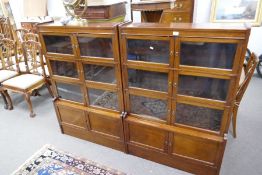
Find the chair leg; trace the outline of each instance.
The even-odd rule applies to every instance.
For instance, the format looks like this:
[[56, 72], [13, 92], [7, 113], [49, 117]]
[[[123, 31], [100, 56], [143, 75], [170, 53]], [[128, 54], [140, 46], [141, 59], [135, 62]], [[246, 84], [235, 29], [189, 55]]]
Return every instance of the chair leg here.
[[47, 81], [46, 86], [47, 88], [51, 97], [54, 98], [53, 91], [52, 91], [49, 83]]
[[30, 94], [25, 94], [24, 97], [25, 95], [25, 99], [28, 105], [30, 112], [30, 117], [32, 118], [36, 116], [35, 112], [34, 114], [33, 108], [30, 97]]
[[233, 110], [232, 122], [233, 128], [233, 137], [236, 138], [236, 129], [237, 115], [238, 110], [239, 106], [236, 104], [235, 103]]
[[8, 109], [8, 104], [5, 96], [3, 92], [0, 92], [2, 97], [4, 101], [4, 108], [7, 109]]
[[3, 92], [5, 97], [7, 101], [8, 107], [9, 110], [13, 110], [13, 106], [11, 98], [9, 95], [7, 90], [4, 90]]

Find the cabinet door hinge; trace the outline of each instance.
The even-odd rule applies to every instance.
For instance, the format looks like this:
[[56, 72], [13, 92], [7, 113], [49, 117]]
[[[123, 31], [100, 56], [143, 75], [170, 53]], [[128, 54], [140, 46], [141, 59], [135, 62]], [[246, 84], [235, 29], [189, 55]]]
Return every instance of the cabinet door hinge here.
[[120, 117], [124, 119], [125, 118], [127, 117], [127, 112], [125, 112], [123, 111], [120, 115]]

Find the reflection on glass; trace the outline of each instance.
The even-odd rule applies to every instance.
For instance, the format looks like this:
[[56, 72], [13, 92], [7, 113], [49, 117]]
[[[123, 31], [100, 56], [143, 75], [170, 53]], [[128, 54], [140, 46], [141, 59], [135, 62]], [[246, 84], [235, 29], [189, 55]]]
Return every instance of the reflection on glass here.
[[63, 83], [58, 83], [57, 81], [56, 86], [57, 84], [57, 89], [59, 97], [61, 97], [63, 99], [69, 100], [77, 102], [83, 103], [83, 96], [81, 90], [80, 85], [75, 85]]
[[167, 118], [167, 101], [165, 100], [150, 98], [140, 96], [130, 95], [131, 108], [131, 112], [137, 114], [142, 115], [147, 118], [159, 120], [166, 120]]
[[179, 75], [178, 94], [193, 96], [213, 99], [226, 101], [227, 93], [229, 85], [229, 80], [202, 77], [192, 76]]
[[146, 40], [128, 39], [127, 44], [127, 58], [128, 60], [141, 61], [151, 62], [164, 63], [169, 64], [169, 57], [170, 53], [169, 48], [169, 41]]
[[219, 131], [220, 129], [223, 112], [222, 110], [211, 109], [209, 108], [200, 107], [184, 104], [180, 104], [178, 103], [176, 107], [176, 118], [175, 122], [178, 123], [195, 127], [211, 130], [215, 131]]
[[50, 64], [51, 66], [52, 72], [54, 75], [65, 76], [74, 78], [78, 78], [78, 74], [76, 66], [76, 64], [72, 62], [60, 61], [50, 60]]
[[85, 78], [86, 80], [102, 82], [106, 83], [110, 83], [115, 84], [116, 82], [115, 75], [115, 71], [114, 67], [99, 66], [97, 65], [84, 64], [84, 70]]
[[68, 54], [73, 54], [73, 50], [70, 37], [68, 36], [59, 36], [45, 35], [43, 36], [45, 44], [48, 53], [49, 52], [57, 53]]
[[113, 52], [112, 39], [110, 38], [98, 38], [82, 37], [78, 37], [78, 41], [80, 49], [80, 52], [81, 56], [89, 56], [98, 57], [113, 58]]
[[235, 44], [221, 43], [214, 43], [186, 42], [182, 42], [181, 47], [180, 64], [184, 65], [197, 66], [206, 67], [219, 68], [232, 69], [234, 59], [237, 47], [237, 45]]
[[161, 91], [167, 92], [168, 88], [168, 75], [167, 73], [163, 73], [147, 71], [134, 69], [128, 69], [128, 78], [129, 86], [130, 86], [147, 89]]
[[96, 89], [89, 88], [88, 91], [89, 97], [89, 101], [90, 105], [102, 107], [111, 109], [118, 110], [118, 97], [116, 93], [114, 92], [107, 91]]

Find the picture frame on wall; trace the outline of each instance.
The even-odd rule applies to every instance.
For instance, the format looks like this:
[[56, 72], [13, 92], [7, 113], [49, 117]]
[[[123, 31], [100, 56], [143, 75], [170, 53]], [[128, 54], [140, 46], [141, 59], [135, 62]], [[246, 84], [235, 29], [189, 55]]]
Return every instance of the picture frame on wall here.
[[253, 26], [260, 26], [262, 21], [262, 0], [212, 0], [211, 13], [211, 17], [210, 21], [216, 23], [249, 23]]

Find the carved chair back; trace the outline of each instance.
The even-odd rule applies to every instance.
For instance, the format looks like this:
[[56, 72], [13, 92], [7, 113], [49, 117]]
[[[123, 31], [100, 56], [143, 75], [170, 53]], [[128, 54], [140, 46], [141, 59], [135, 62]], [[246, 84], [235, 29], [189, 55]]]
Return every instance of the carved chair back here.
[[[27, 73], [31, 73], [39, 75], [43, 75], [46, 79], [46, 75], [44, 67], [42, 50], [41, 45], [40, 43], [35, 41], [30, 40], [28, 41], [24, 41], [22, 44], [24, 59], [25, 57], [26, 71]], [[30, 71], [29, 68], [29, 64], [31, 64], [30, 66], [32, 67]], [[40, 64], [39, 66], [39, 62], [40, 60]]]
[[30, 40], [34, 41], [39, 42], [39, 38], [38, 34], [33, 33], [29, 32], [30, 33], [26, 33], [24, 36], [23, 40], [26, 41], [30, 41]]
[[11, 39], [13, 40], [14, 38], [12, 26], [8, 17], [0, 17], [0, 29], [1, 33], [3, 33], [6, 39], [7, 38]]
[[0, 48], [0, 54], [2, 66], [2, 69], [15, 71], [20, 72], [17, 55], [17, 45], [16, 41], [6, 38], [0, 40], [1, 47]]

